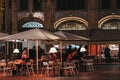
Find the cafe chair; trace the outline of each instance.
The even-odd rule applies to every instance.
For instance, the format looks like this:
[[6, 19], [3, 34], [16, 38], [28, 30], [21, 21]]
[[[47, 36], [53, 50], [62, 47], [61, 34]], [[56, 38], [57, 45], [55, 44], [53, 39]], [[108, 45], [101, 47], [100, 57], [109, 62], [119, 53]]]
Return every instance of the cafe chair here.
[[7, 74], [12, 75], [12, 71], [14, 68], [13, 69], [13, 64], [8, 62], [7, 65], [4, 61], [3, 65], [4, 64], [3, 68], [4, 72], [4, 76], [9, 75]]
[[74, 76], [79, 74], [78, 71], [77, 67], [74, 62], [70, 62], [69, 64], [70, 70], [71, 68], [72, 73]]
[[42, 75], [44, 70], [46, 75], [47, 74], [48, 77], [50, 74], [51, 69], [53, 73], [54, 71], [53, 62], [48, 62], [50, 63], [46, 62], [43, 62], [43, 66], [41, 72]]
[[65, 72], [65, 76], [66, 76], [70, 75], [68, 73], [69, 70], [69, 72], [72, 76], [72, 70], [71, 63], [67, 62], [64, 62], [62, 65], [62, 66], [63, 67], [59, 68]]
[[25, 74], [26, 75], [31, 76], [29, 75], [34, 75], [34, 73], [33, 62], [26, 62], [26, 63], [21, 65], [21, 76]]
[[87, 71], [91, 71], [95, 70], [94, 62], [93, 59], [87, 59], [85, 63], [86, 69]]

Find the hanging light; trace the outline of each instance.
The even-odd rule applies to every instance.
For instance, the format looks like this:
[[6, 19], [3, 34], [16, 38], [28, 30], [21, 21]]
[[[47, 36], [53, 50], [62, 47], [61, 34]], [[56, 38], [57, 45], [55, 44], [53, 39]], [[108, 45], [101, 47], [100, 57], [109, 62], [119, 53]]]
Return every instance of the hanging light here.
[[54, 47], [50, 48], [49, 54], [50, 53], [57, 53], [57, 49]]
[[20, 53], [20, 52], [17, 48], [13, 50], [13, 53]]
[[80, 52], [86, 52], [86, 49], [83, 47], [81, 47]]

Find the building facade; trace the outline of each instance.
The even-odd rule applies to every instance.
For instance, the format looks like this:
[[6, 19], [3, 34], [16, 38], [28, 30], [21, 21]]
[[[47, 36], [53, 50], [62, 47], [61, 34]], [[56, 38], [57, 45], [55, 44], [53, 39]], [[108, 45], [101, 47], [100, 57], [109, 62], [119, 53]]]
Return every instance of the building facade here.
[[[15, 33], [22, 31], [26, 29], [33, 28], [43, 28], [51, 31], [58, 30], [68, 30], [66, 31], [72, 30], [76, 30], [83, 31], [93, 29], [114, 30], [119, 30], [120, 28], [120, 0], [73, 0], [75, 1], [71, 0], [0, 0], [0, 21], [0, 31], [12, 34]], [[94, 47], [93, 45], [92, 47]], [[96, 54], [96, 51], [95, 52]]]

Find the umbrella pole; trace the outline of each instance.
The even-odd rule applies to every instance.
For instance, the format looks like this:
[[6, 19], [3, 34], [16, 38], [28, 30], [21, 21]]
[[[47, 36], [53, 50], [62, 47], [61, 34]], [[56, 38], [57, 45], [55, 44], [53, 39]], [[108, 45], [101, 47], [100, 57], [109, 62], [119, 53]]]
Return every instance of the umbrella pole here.
[[6, 54], [6, 58], [8, 58], [8, 53], [9, 49], [8, 46], [9, 48], [9, 43], [7, 41], [6, 45], [7, 44]]
[[60, 41], [60, 55], [61, 67], [62, 65], [62, 41]]
[[27, 39], [27, 50], [28, 54], [27, 54], [29, 58], [29, 41]]
[[36, 40], [36, 65], [37, 75], [38, 73], [38, 40]]

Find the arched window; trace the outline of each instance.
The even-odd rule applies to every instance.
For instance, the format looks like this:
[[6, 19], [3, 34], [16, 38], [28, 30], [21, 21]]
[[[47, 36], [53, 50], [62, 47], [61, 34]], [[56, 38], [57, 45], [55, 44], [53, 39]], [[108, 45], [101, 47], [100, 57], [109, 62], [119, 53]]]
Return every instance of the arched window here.
[[82, 23], [77, 21], [69, 20], [70, 21], [66, 21], [60, 24], [57, 28], [59, 30], [86, 30], [87, 26], [86, 25]]
[[120, 20], [116, 20], [112, 19], [113, 20], [109, 20], [102, 24], [101, 28], [104, 29], [120, 29]]
[[22, 25], [22, 28], [43, 28], [44, 27], [41, 23], [37, 22], [30, 21], [32, 22], [28, 22]]

